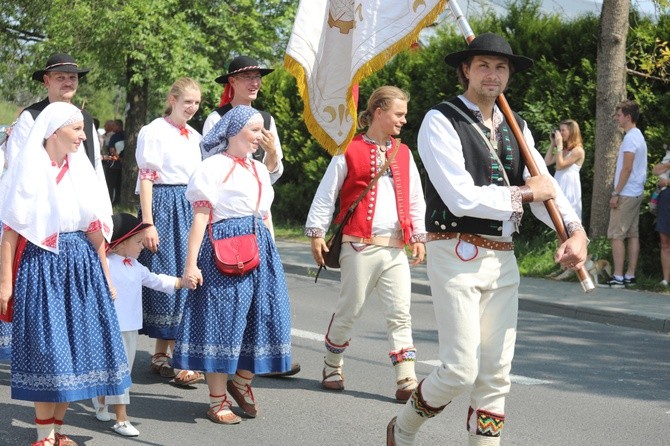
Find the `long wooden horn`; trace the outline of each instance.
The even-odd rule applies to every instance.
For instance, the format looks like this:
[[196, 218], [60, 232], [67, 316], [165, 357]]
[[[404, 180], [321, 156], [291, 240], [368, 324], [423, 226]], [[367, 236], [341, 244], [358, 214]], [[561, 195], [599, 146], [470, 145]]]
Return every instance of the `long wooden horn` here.
[[[539, 176], [540, 172], [528, 146], [521, 130], [504, 95], [500, 94], [497, 99], [497, 103], [504, 115], [519, 145], [520, 153], [523, 158], [531, 176]], [[561, 242], [565, 242], [569, 237], [565, 225], [553, 199], [548, 199], [544, 204], [555, 228], [557, 234]], [[463, 14], [456, 0], [449, 0], [448, 5], [465, 39], [469, 43], [476, 37], [467, 20]], [[577, 272], [583, 290], [587, 293], [595, 289], [594, 285], [589, 274], [583, 266]]]

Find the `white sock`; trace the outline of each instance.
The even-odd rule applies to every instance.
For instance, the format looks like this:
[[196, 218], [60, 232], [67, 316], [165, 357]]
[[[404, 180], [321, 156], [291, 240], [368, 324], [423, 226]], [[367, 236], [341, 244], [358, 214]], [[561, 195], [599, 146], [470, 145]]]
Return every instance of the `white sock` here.
[[500, 437], [493, 437], [480, 435], [476, 435], [469, 432], [469, 446], [500, 446]]
[[36, 417], [35, 421], [37, 433], [37, 441], [48, 438], [55, 441], [55, 420], [52, 416], [52, 418], [44, 420], [38, 420]]

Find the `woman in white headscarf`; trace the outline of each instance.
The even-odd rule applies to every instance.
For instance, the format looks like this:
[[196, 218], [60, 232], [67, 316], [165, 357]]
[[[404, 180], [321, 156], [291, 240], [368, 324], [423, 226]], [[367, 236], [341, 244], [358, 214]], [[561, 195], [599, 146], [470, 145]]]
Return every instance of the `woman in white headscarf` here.
[[[69, 402], [105, 395], [121, 394], [130, 384], [130, 376], [112, 300], [115, 293], [110, 281], [105, 257], [105, 239], [109, 240], [112, 228], [111, 207], [108, 196], [80, 145], [85, 138], [82, 113], [74, 105], [57, 101], [46, 107], [36, 120], [26, 144], [0, 186], [0, 219], [4, 227], [0, 246], [0, 313], [7, 313], [9, 300], [13, 296], [13, 319], [11, 375], [11, 398], [34, 402], [38, 445], [73, 446], [76, 442], [59, 433]], [[14, 283], [12, 277], [16, 251], [24, 239], [25, 245]]]
[[[202, 144], [204, 150], [218, 152], [201, 163], [190, 179], [185, 196], [194, 208], [194, 219], [190, 230], [184, 277], [197, 277], [201, 286], [189, 294], [175, 345], [174, 362], [176, 367], [206, 371], [210, 403], [207, 415], [212, 422], [223, 424], [236, 424], [242, 420], [230, 409], [229, 393], [248, 418], [256, 417], [257, 408], [251, 386], [254, 374], [287, 371], [291, 369], [290, 308], [283, 267], [269, 230], [263, 223], [263, 218], [268, 214], [274, 195], [268, 171], [264, 164], [248, 157], [257, 150], [262, 137], [263, 119], [258, 111], [249, 106], [239, 105], [228, 112], [204, 138]], [[219, 239], [255, 233], [260, 255], [260, 264], [256, 269], [242, 276], [224, 275], [216, 269], [211, 238], [203, 234], [211, 223], [212, 238]]]

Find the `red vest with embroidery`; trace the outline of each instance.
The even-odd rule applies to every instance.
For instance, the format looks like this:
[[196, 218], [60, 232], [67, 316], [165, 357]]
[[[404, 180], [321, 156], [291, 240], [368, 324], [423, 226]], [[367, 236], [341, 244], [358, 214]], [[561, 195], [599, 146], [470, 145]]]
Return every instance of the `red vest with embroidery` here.
[[[377, 169], [382, 167], [378, 163], [377, 148], [375, 144], [367, 143], [359, 133], [348, 146], [344, 156], [347, 164], [348, 173], [340, 192], [340, 211], [335, 220], [336, 223], [341, 223], [349, 208], [376, 175]], [[409, 212], [409, 170], [411, 153], [407, 145], [401, 143], [394, 149], [390, 149], [386, 156], [390, 158], [391, 150], [396, 150], [397, 152], [390, 166], [392, 172], [399, 223], [402, 230], [404, 242], [407, 244], [413, 233], [413, 226]], [[364, 238], [372, 238], [372, 223], [377, 203], [377, 185], [376, 183], [357, 206], [349, 222], [345, 225], [343, 232], [348, 235]]]

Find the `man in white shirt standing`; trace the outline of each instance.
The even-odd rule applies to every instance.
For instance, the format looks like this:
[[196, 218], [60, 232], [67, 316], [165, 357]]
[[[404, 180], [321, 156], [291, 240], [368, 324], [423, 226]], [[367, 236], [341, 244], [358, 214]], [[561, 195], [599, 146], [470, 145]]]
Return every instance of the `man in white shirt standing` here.
[[439, 336], [439, 364], [418, 386], [398, 414], [387, 426], [387, 446], [412, 445], [422, 424], [439, 413], [460, 394], [468, 392], [467, 426], [470, 446], [498, 446], [505, 421], [505, 400], [511, 386], [510, 373], [515, 346], [520, 277], [511, 237], [518, 229], [523, 212], [522, 203], [529, 203], [533, 213], [545, 223], [550, 224], [543, 201], [554, 197], [570, 238], [557, 249], [555, 260], [567, 268], [580, 269], [586, 258], [587, 237], [576, 213], [548, 172], [525, 122], [516, 114], [512, 117], [522, 129], [523, 137], [542, 175], [530, 177], [517, 140], [507, 119], [496, 104], [496, 100], [506, 88], [512, 74], [531, 68], [533, 61], [513, 53], [509, 43], [499, 35], [487, 33], [476, 37], [465, 50], [446, 55], [445, 62], [455, 68], [465, 92], [456, 98], [439, 104], [427, 112], [418, 134], [419, 153], [427, 173], [426, 196], [427, 268]]
[[[640, 249], [639, 238], [639, 223], [640, 207], [642, 202], [647, 173], [647, 147], [643, 134], [637, 127], [637, 122], [639, 118], [639, 106], [636, 102], [629, 100], [621, 103], [616, 108], [615, 119], [619, 127], [623, 130], [625, 134], [619, 150], [614, 179], [614, 188], [610, 201], [610, 216], [607, 237], [611, 240], [614, 265], [614, 277], [607, 283], [613, 288], [633, 287], [636, 283], [635, 274]], [[626, 255], [626, 247], [623, 240], [627, 240], [628, 260], [627, 268], [624, 275], [624, 263]]]

